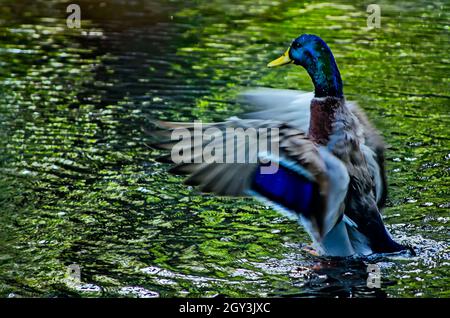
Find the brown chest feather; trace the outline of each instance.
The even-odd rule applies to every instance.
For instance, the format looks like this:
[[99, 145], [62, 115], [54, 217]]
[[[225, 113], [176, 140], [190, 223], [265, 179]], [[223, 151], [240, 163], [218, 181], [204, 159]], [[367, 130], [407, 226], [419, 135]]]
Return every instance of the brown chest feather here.
[[327, 97], [329, 98], [318, 99], [314, 98], [311, 102], [310, 109], [310, 118], [309, 135], [312, 140], [319, 144], [324, 145], [328, 144], [329, 138], [333, 131], [333, 123], [335, 122], [336, 116], [338, 109], [343, 105], [343, 100], [337, 98]]

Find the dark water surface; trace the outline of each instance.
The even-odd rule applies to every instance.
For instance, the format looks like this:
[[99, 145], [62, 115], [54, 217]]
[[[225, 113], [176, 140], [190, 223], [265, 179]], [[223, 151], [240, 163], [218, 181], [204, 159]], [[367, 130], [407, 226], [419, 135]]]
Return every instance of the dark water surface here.
[[[372, 2], [356, 4], [349, 1], [315, 2], [250, 0], [240, 1], [76, 1], [82, 8], [82, 29], [67, 29], [65, 21], [67, 3], [63, 1], [0, 1], [0, 296], [120, 296], [133, 297], [176, 296], [238, 296], [449, 297], [450, 148], [449, 131], [450, 72], [449, 1], [381, 2], [382, 18], [380, 29], [366, 29], [366, 6]], [[390, 146], [387, 164], [390, 192], [384, 220], [398, 241], [415, 246], [417, 257], [396, 256], [347, 261], [315, 258], [300, 248], [309, 239], [301, 227], [251, 199], [230, 200], [202, 194], [182, 185], [181, 178], [167, 174], [168, 166], [156, 163], [157, 153], [146, 146], [148, 139], [142, 128], [153, 118], [176, 120], [221, 120], [242, 110], [233, 100], [236, 94], [245, 87], [261, 86], [313, 90], [309, 77], [298, 66], [267, 70], [266, 63], [284, 51], [292, 39], [303, 32], [322, 36], [332, 48], [341, 70], [347, 98], [358, 101], [381, 130]], [[382, 289], [366, 288], [366, 265], [379, 264], [382, 274]], [[68, 280], [67, 268], [71, 263], [81, 266], [81, 284]]]

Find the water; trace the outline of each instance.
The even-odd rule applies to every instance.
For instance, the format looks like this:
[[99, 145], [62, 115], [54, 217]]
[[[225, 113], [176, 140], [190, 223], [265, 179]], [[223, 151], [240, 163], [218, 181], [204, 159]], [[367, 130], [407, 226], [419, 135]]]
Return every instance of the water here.
[[[64, 1], [0, 1], [0, 18], [0, 297], [46, 296], [161, 297], [257, 296], [426, 297], [449, 297], [450, 146], [449, 135], [449, 1], [380, 2], [382, 13], [381, 29], [366, 29], [366, 5], [340, 1], [300, 4], [296, 1], [133, 1], [77, 2], [82, 7], [82, 29], [67, 29]], [[308, 74], [296, 66], [267, 70], [266, 63], [284, 51], [292, 39], [302, 32], [321, 35], [332, 48], [343, 76], [346, 98], [358, 101], [382, 132], [390, 146], [386, 159], [390, 190], [385, 222], [398, 241], [415, 246], [417, 257], [396, 256], [349, 260], [319, 259], [300, 249], [309, 239], [301, 227], [251, 199], [233, 200], [200, 194], [181, 184], [181, 178], [167, 174], [168, 166], [156, 163], [157, 152], [148, 148], [144, 129], [152, 118], [175, 120], [221, 120], [242, 110], [233, 98], [244, 87], [262, 86], [313, 90]], [[368, 263], [381, 267], [382, 288], [369, 290], [366, 285]], [[68, 279], [67, 268], [73, 263], [81, 267], [81, 281]]]

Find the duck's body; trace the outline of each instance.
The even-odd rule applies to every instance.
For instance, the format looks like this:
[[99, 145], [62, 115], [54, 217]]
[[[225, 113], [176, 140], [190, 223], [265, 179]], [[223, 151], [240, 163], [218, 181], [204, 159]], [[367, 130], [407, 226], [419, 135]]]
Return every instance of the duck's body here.
[[[315, 94], [286, 90], [260, 89], [244, 93], [243, 100], [254, 107], [256, 111], [245, 115], [244, 119], [234, 118], [227, 122], [208, 125], [223, 131], [229, 127], [277, 128], [280, 134], [272, 137], [279, 141], [279, 155], [275, 158], [269, 154], [270, 159], [279, 165], [275, 173], [263, 173], [260, 165], [251, 163], [251, 157], [248, 164], [204, 163], [185, 162], [175, 166], [173, 172], [189, 174], [188, 183], [199, 186], [202, 191], [228, 195], [252, 195], [277, 207], [280, 211], [297, 218], [311, 236], [315, 248], [321, 255], [348, 256], [357, 254], [386, 253], [401, 251], [406, 248], [393, 241], [382, 221], [380, 213], [386, 197], [386, 179], [384, 169], [384, 145], [381, 137], [371, 125], [361, 110], [353, 103], [346, 102], [343, 94], [341, 77], [329, 47], [320, 38], [310, 35], [303, 35], [294, 41], [289, 49], [283, 56], [268, 65], [275, 66], [293, 63], [303, 66], [311, 77], [315, 86]], [[174, 142], [164, 144], [166, 149], [172, 149]], [[256, 142], [264, 136], [260, 133], [251, 142]]]
[[[354, 102], [346, 102], [344, 98], [328, 97], [314, 97], [314, 94], [288, 90], [258, 89], [243, 94], [244, 100], [256, 106], [259, 110], [244, 117], [265, 120], [281, 121], [307, 132], [307, 137], [317, 146], [321, 158], [327, 166], [328, 183], [329, 215], [334, 215], [338, 220], [330, 222], [335, 226], [325, 225], [331, 227], [321, 241], [317, 240], [306, 220], [301, 217], [300, 221], [305, 227], [315, 242], [314, 247], [321, 254], [337, 256], [346, 256], [356, 254], [368, 255], [374, 253], [383, 253], [396, 252], [406, 248], [394, 242], [386, 230], [381, 219], [380, 211], [385, 203], [387, 188], [384, 166], [384, 144], [380, 135], [368, 121], [361, 109]], [[284, 95], [283, 106], [267, 109], [266, 106], [273, 105], [280, 94]], [[290, 122], [287, 118], [293, 118]]]

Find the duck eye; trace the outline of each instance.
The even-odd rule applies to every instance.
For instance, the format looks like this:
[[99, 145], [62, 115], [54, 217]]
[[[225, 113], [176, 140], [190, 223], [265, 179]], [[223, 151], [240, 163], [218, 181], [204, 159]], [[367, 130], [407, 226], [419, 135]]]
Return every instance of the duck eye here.
[[301, 44], [298, 42], [294, 42], [292, 46], [293, 46], [293, 48], [297, 49], [301, 47]]

